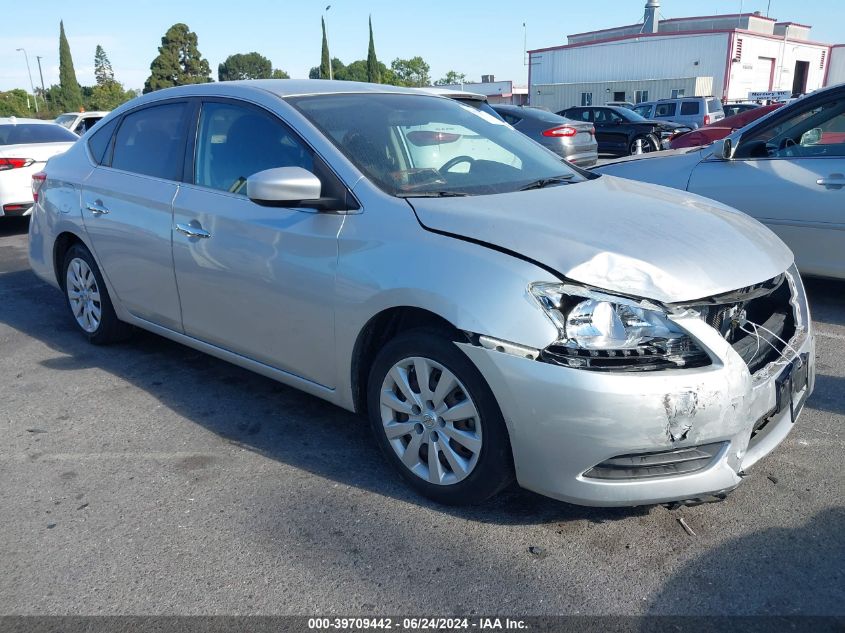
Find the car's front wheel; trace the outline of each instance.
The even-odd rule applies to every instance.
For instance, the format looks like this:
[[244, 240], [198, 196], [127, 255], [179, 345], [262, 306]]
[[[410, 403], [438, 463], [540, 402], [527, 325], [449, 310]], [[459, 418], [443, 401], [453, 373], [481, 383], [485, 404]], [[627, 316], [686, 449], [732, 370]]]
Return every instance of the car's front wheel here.
[[74, 244], [67, 252], [64, 259], [64, 289], [67, 302], [75, 323], [82, 332], [93, 344], [106, 344], [124, 340], [132, 334], [132, 326], [118, 319], [113, 308], [105, 283], [93, 257], [87, 248], [80, 244]]
[[497, 403], [483, 376], [467, 357], [443, 334], [429, 330], [415, 330], [400, 335], [391, 341], [379, 352], [371, 369], [368, 386], [368, 407], [371, 424], [377, 440], [387, 457], [411, 485], [422, 494], [440, 503], [459, 505], [484, 501], [505, 487], [513, 478], [512, 460], [506, 427]]

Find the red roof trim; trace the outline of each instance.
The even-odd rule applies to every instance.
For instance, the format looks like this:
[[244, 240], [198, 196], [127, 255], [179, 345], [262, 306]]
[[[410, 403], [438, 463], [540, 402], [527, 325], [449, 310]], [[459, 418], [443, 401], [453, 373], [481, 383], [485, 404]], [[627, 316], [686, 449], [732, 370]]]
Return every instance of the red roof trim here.
[[[529, 54], [589, 46], [632, 39], [658, 37], [679, 37], [697, 35], [704, 35], [738, 33], [745, 35], [780, 41], [785, 39], [781, 36], [765, 34], [743, 29], [719, 29], [717, 30], [702, 30], [675, 32], [651, 33], [642, 33], [625, 35], [598, 40], [588, 41], [529, 50]], [[793, 43], [830, 48], [830, 44], [806, 40], [789, 40]]]

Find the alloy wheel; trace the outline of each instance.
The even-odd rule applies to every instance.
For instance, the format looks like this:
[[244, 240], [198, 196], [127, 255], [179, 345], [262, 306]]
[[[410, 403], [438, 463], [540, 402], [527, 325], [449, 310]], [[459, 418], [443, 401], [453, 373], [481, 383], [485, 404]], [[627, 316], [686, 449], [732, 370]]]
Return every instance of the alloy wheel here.
[[409, 357], [394, 364], [383, 380], [380, 397], [380, 412], [384, 432], [391, 446], [405, 467], [421, 479], [435, 485], [452, 485], [465, 479], [474, 469], [480, 456], [482, 444], [482, 430], [480, 414], [467, 389], [450, 370], [433, 360], [422, 357]]
[[96, 332], [99, 327], [102, 316], [102, 306], [99, 288], [94, 274], [87, 262], [83, 259], [75, 257], [70, 262], [67, 268], [66, 279], [66, 291], [70, 306], [76, 321], [83, 330], [90, 334]]

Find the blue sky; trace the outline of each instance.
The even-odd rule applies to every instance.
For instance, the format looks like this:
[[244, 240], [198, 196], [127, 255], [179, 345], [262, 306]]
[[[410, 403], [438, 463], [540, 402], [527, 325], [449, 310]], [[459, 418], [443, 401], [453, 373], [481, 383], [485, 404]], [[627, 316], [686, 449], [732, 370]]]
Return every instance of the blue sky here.
[[[117, 79], [130, 89], [142, 87], [163, 34], [172, 23], [184, 22], [198, 34], [200, 51], [209, 60], [215, 79], [217, 65], [232, 53], [258, 51], [294, 77], [306, 77], [310, 67], [320, 63], [320, 17], [327, 3], [332, 2], [327, 16], [331, 53], [347, 63], [367, 56], [367, 15], [372, 14], [377, 54], [387, 64], [396, 57], [422, 56], [430, 65], [433, 80], [454, 69], [477, 81], [483, 73], [525, 84], [528, 76], [523, 61], [523, 21], [527, 24], [528, 49], [563, 44], [567, 34], [637, 22], [642, 16], [645, 0], [536, 0], [529, 2], [491, 0], [301, 0], [297, 2], [263, 2], [259, 0], [162, 0], [82, 4], [52, 0], [25, 3], [21, 0], [11, 0], [0, 23], [0, 90], [28, 86], [24, 56], [14, 49], [24, 47], [28, 53], [36, 86], [39, 82], [35, 56], [41, 55], [45, 84], [58, 83], [58, 21], [63, 18], [80, 83], [93, 84], [93, 60], [96, 44], [102, 44], [111, 60]], [[812, 39], [827, 43], [845, 43], [845, 0], [771, 0], [771, 17], [813, 25]], [[662, 15], [667, 18], [714, 13], [724, 14], [767, 9], [767, 0], [662, 0]]]

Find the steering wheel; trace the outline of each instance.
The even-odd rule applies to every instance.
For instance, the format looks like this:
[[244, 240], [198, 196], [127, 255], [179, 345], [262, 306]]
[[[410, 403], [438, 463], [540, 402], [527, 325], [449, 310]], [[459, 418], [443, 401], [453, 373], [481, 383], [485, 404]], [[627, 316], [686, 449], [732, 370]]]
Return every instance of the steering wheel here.
[[469, 164], [471, 169], [472, 164], [476, 162], [475, 158], [465, 155], [459, 155], [449, 160], [437, 170], [442, 173], [448, 171], [457, 165], [465, 162]]

